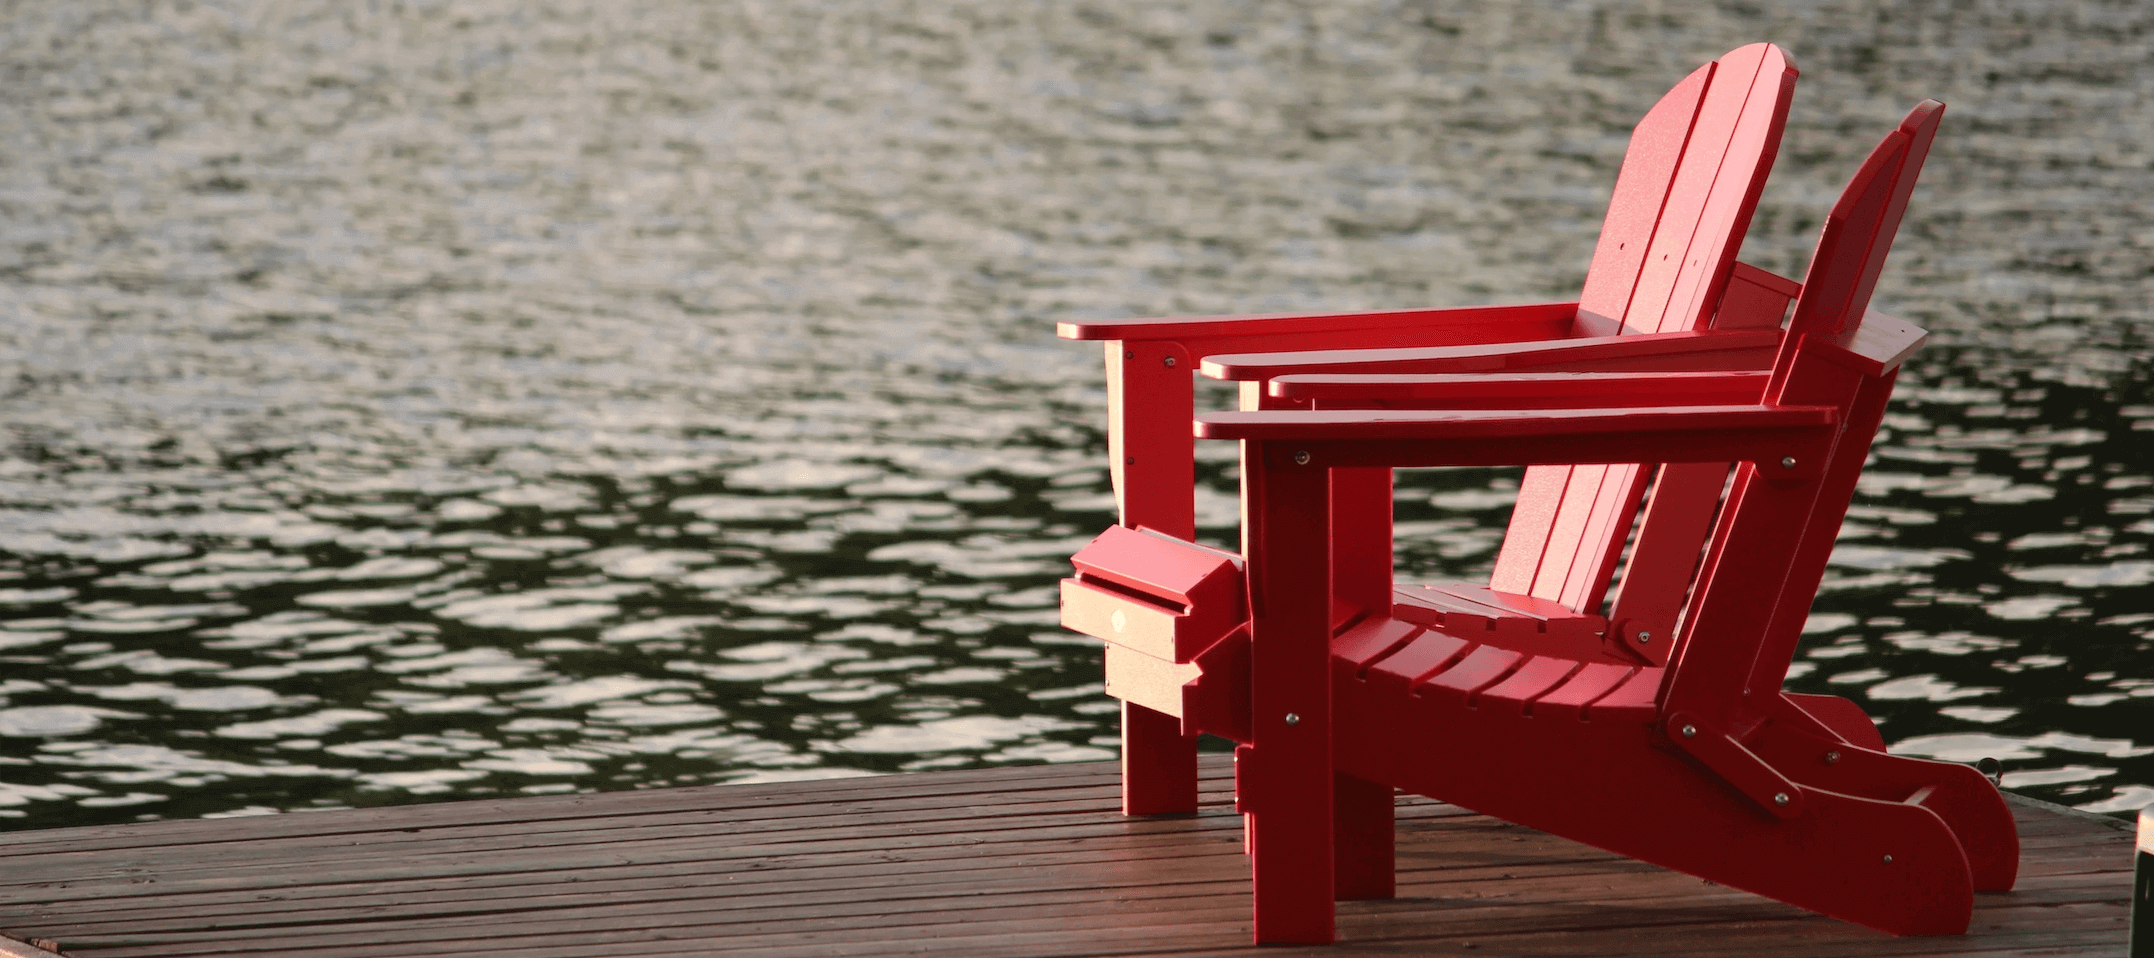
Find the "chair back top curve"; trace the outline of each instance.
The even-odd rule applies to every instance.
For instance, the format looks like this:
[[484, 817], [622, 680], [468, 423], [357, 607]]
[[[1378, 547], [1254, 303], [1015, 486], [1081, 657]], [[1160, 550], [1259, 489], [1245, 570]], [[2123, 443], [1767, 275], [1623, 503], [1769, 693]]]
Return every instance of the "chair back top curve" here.
[[[1839, 407], [1842, 427], [1808, 501], [1791, 503], [1751, 466], [1739, 473], [1716, 529], [1680, 632], [1663, 707], [1729, 714], [1749, 692], [1778, 692], [1886, 405], [1899, 364], [1926, 335], [1904, 321], [1868, 312], [1870, 297], [1941, 119], [1944, 104], [1926, 99], [1868, 155], [1828, 215], [1764, 398], [1768, 405], [1831, 405]], [[1877, 336], [1864, 336], [1866, 325], [1883, 328]]]
[[[1785, 51], [1771, 43], [1743, 46], [1697, 69], [1666, 93], [1634, 128], [1584, 286], [1573, 333], [1582, 336], [1685, 331], [1700, 327], [1721, 296], [1779, 145], [1798, 72]], [[1528, 467], [1490, 582], [1491, 589], [1553, 601], [1580, 613], [1599, 610], [1644, 491], [1646, 472], [1636, 465]]]
[[1664, 95], [1634, 127], [1581, 295], [1575, 335], [1681, 331], [1698, 327], [1723, 288], [1776, 154], [1798, 73], [1785, 51], [1768, 42], [1744, 46], [1698, 68]]
[[1810, 265], [1767, 395], [1786, 382], [1792, 356], [1805, 338], [1819, 338], [1843, 348], [1851, 346], [1861, 330], [1877, 280], [1939, 126], [1946, 105], [1931, 98], [1917, 105], [1872, 151], [1828, 214]]

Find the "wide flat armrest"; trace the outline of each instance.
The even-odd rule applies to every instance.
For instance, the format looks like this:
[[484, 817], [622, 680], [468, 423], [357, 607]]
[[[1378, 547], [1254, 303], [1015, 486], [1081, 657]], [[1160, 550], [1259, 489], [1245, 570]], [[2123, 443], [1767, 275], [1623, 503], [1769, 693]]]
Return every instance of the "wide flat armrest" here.
[[1497, 342], [1567, 336], [1578, 312], [1576, 302], [1499, 306], [1295, 314], [1120, 319], [1057, 323], [1057, 335], [1063, 339], [1094, 341], [1134, 341], [1165, 340], [1182, 342], [1198, 354], [1223, 349], [1347, 349]]
[[1768, 371], [1693, 372], [1421, 374], [1298, 374], [1274, 378], [1268, 386], [1271, 396], [1315, 401], [1320, 408], [1351, 408], [1348, 403], [1385, 408], [1532, 409], [1591, 407], [1738, 405], [1759, 402], [1769, 379]]
[[1574, 464], [1750, 461], [1766, 463], [1773, 474], [1807, 478], [1822, 464], [1837, 433], [1838, 409], [1824, 406], [1709, 405], [1705, 406], [1531, 410], [1304, 411], [1220, 412], [1198, 417], [1194, 427], [1197, 437], [1259, 441], [1280, 450], [1292, 446], [1293, 464], [1329, 467]]
[[1218, 379], [1252, 381], [1299, 373], [1459, 373], [1537, 369], [1547, 371], [1586, 371], [1640, 369], [1696, 370], [1703, 369], [1762, 369], [1770, 366], [1783, 335], [1779, 329], [1736, 329], [1583, 337], [1550, 341], [1390, 349], [1338, 349], [1289, 352], [1214, 355], [1204, 360], [1200, 371]]

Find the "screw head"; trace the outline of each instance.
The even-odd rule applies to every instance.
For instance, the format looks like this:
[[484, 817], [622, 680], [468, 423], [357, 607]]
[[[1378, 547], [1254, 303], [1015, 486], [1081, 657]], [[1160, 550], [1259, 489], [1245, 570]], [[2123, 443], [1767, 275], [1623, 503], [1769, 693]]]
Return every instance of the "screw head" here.
[[1784, 469], [1793, 469], [1798, 463], [1797, 459], [1792, 456], [1782, 457], [1780, 464]]
[[1776, 806], [1784, 806], [1788, 805], [1790, 801], [1790, 797], [1786, 792], [1776, 793], [1773, 797], [1773, 801]]
[[1892, 854], [1885, 854], [1882, 858], [1883, 863], [1890, 864], [1894, 861]]
[[1177, 365], [1176, 357], [1171, 356], [1163, 358], [1163, 363], [1165, 367], [1172, 368]]
[[1684, 738], [1695, 738], [1697, 731], [1696, 726], [1686, 724], [1681, 728], [1680, 733]]
[[1650, 642], [1652, 637], [1651, 631], [1641, 630], [1637, 633], [1636, 640], [1641, 644], [1645, 644]]
[[1135, 355], [1134, 350], [1125, 350], [1125, 359], [1133, 359]]
[[1298, 465], [1306, 465], [1310, 462], [1312, 457], [1309, 452], [1305, 450], [1294, 452], [1293, 461]]
[[1299, 724], [1300, 718], [1297, 713], [1290, 713], [1285, 714], [1284, 720], [1286, 725], [1294, 726]]
[[1822, 761], [1828, 765], [1836, 764], [1840, 760], [1841, 756], [1840, 752], [1836, 750], [1829, 750], [1823, 754]]

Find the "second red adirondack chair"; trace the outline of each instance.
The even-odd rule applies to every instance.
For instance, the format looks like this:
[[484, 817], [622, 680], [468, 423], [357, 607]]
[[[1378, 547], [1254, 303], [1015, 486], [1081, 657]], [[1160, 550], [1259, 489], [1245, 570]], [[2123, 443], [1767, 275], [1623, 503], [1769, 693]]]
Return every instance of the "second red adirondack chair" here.
[[[1872, 289], [1943, 109], [1933, 101], [1921, 105], [1868, 158], [1829, 216], [1787, 336], [1758, 401], [1726, 403], [1747, 387], [1719, 377], [1621, 373], [1584, 378], [1568, 386], [1569, 407], [1402, 412], [1260, 411], [1202, 416], [1201, 435], [1242, 440], [1249, 603], [1245, 745], [1237, 778], [1250, 829], [1258, 941], [1324, 942], [1334, 937], [1332, 898], [1388, 879], [1390, 838], [1361, 824], [1387, 815], [1391, 787], [1414, 791], [1900, 935], [1960, 933], [1968, 925], [1973, 891], [2011, 888], [2018, 863], [2013, 818], [1994, 788], [1973, 768], [1886, 755], [1869, 721], [1841, 700], [1784, 694], [1780, 685], [1901, 361], [1922, 342], [1921, 330], [1866, 310]], [[1628, 462], [1740, 462], [1666, 668], [1585, 659], [1512, 642], [1502, 632], [1466, 640], [1377, 612], [1341, 626], [1333, 595], [1335, 477], [1343, 470], [1408, 466]], [[1658, 390], [1661, 404], [1635, 406], [1638, 389]]]

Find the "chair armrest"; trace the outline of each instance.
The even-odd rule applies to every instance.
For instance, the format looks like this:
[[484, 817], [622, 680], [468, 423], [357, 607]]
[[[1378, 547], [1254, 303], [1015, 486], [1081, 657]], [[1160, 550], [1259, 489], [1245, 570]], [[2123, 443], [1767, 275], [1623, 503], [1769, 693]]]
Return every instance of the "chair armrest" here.
[[1057, 335], [1065, 339], [1091, 341], [1173, 341], [1181, 343], [1193, 358], [1221, 351], [1389, 348], [1546, 339], [1568, 335], [1577, 314], [1576, 302], [1499, 306], [1297, 314], [1121, 319], [1057, 323]]
[[1735, 405], [1758, 403], [1770, 378], [1769, 371], [1729, 372], [1543, 373], [1448, 374], [1301, 374], [1277, 377], [1268, 384], [1271, 396], [1312, 401], [1321, 409], [1374, 408], [1405, 409], [1532, 409], [1598, 407]]
[[1295, 465], [1331, 467], [1401, 467], [1751, 461], [1775, 476], [1808, 478], [1817, 474], [1837, 434], [1838, 408], [1824, 406], [1716, 405], [1710, 406], [1528, 410], [1335, 411], [1261, 411], [1212, 413], [1197, 418], [1194, 429], [1199, 438], [1234, 439], [1263, 443], [1268, 466], [1274, 456], [1288, 456]]
[[1203, 360], [1201, 372], [1214, 378], [1243, 381], [1262, 380], [1298, 373], [1386, 373], [1409, 374], [1488, 372], [1509, 370], [1576, 371], [1652, 370], [1673, 371], [1765, 369], [1771, 365], [1783, 335], [1779, 329], [1737, 329], [1584, 337], [1547, 341], [1389, 349], [1340, 349], [1266, 353], [1214, 355]]

